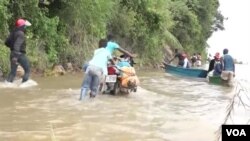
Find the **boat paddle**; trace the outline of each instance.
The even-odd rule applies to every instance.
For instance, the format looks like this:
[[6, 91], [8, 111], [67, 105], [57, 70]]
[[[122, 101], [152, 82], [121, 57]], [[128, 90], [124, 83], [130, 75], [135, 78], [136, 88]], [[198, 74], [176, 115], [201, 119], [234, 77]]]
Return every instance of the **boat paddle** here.
[[162, 62], [164, 66], [167, 65], [169, 65], [175, 58], [175, 57], [168, 62], [162, 61], [164, 62]]

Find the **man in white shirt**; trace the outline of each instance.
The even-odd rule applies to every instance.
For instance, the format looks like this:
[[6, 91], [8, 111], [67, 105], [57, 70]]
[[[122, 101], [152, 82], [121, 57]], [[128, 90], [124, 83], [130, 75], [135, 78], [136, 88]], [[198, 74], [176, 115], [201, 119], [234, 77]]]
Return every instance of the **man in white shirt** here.
[[100, 84], [101, 79], [103, 75], [107, 75], [107, 68], [108, 60], [112, 60], [112, 56], [111, 56], [110, 52], [105, 49], [107, 42], [105, 39], [101, 39], [99, 42], [99, 48], [94, 51], [94, 55], [92, 59], [89, 62], [89, 64], [86, 70], [86, 72], [84, 80], [82, 84], [80, 98], [81, 101], [86, 94], [87, 94], [89, 88], [91, 90], [90, 95], [92, 98], [96, 96], [98, 92], [98, 88]]

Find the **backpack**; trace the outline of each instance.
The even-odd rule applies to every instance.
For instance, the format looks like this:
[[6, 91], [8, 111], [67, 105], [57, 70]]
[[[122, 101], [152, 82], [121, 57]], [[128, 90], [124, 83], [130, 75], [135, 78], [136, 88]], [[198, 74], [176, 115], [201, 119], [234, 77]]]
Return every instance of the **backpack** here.
[[13, 34], [10, 34], [5, 41], [5, 45], [9, 48], [13, 47]]

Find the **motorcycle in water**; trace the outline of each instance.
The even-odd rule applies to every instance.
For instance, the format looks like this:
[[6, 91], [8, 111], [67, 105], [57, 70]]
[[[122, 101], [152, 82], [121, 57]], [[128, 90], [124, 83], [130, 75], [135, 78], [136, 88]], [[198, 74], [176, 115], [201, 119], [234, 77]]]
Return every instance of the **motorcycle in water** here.
[[[135, 71], [133, 67], [131, 66], [120, 67], [115, 65], [109, 65], [108, 68], [108, 74], [105, 81], [106, 87], [106, 91], [105, 89], [104, 93], [107, 94], [117, 95], [118, 93], [129, 94], [132, 92], [136, 92], [137, 91], [137, 87], [139, 83], [139, 80], [135, 73]], [[134, 61], [133, 64], [135, 64]]]

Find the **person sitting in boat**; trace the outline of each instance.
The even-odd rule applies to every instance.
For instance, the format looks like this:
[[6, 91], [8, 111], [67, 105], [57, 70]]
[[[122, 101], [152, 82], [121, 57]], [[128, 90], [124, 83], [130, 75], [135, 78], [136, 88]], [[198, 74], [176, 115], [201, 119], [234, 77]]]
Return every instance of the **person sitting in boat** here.
[[184, 57], [183, 59], [182, 53], [179, 52], [178, 49], [175, 49], [174, 53], [175, 51], [175, 55], [174, 58], [169, 61], [171, 62], [176, 58], [178, 58], [178, 66], [183, 66], [184, 62]]
[[175, 54], [174, 58], [169, 61], [171, 62], [176, 58], [178, 58], [178, 62], [177, 66], [185, 68], [190, 68], [190, 64], [186, 54], [185, 53], [181, 53], [177, 50], [179, 49], [175, 49]]
[[193, 67], [194, 67], [197, 60], [197, 56], [195, 52], [191, 58], [192, 66]]
[[197, 56], [196, 66], [199, 67], [201, 67], [201, 61], [202, 57], [201, 59], [201, 53], [198, 53]]
[[183, 65], [180, 67], [186, 68], [190, 68], [190, 63], [188, 59], [186, 54], [184, 53], [182, 53], [183, 61]]
[[214, 70], [215, 59], [215, 55], [214, 58], [210, 60], [209, 65], [209, 67], [207, 73], [208, 74], [212, 71]]
[[214, 67], [213, 76], [220, 76], [222, 71], [222, 65], [220, 59], [220, 54], [221, 53], [217, 52], [214, 57]]

